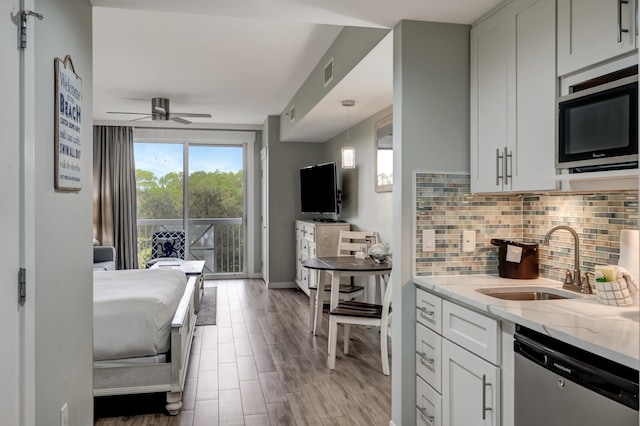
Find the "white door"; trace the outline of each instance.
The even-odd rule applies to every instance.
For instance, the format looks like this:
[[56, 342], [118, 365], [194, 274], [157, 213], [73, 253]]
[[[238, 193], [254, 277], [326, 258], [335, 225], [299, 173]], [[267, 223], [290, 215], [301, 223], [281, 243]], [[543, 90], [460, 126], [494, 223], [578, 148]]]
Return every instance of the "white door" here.
[[268, 191], [268, 164], [267, 147], [261, 149], [261, 165], [260, 169], [261, 177], [261, 248], [262, 275], [264, 280], [268, 285], [269, 281], [269, 261], [268, 250], [269, 246], [268, 241]]
[[[2, 324], [2, 343], [0, 347], [0, 408], [3, 424], [17, 425], [25, 422], [20, 408], [25, 402], [24, 369], [25, 351], [20, 349], [25, 344], [24, 325], [24, 308], [18, 305], [18, 272], [23, 261], [24, 241], [21, 237], [24, 227], [21, 195], [21, 188], [23, 164], [21, 157], [22, 136], [20, 127], [23, 104], [21, 97], [21, 54], [17, 46], [20, 0], [3, 0], [0, 4], [0, 14], [2, 21], [0, 25], [0, 56], [3, 64], [0, 68], [0, 79], [3, 83], [2, 98], [0, 105], [1, 151], [0, 160], [0, 233], [2, 240], [0, 247], [0, 324]], [[29, 21], [29, 28], [31, 31], [33, 23]]]

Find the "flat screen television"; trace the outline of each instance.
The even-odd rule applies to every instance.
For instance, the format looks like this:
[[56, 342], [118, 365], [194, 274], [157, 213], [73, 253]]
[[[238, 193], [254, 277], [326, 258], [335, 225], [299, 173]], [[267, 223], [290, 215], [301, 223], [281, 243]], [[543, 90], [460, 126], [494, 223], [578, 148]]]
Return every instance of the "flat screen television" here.
[[332, 162], [305, 167], [300, 169], [301, 205], [301, 213], [326, 214], [339, 214], [338, 199], [338, 193], [336, 179], [336, 164]]

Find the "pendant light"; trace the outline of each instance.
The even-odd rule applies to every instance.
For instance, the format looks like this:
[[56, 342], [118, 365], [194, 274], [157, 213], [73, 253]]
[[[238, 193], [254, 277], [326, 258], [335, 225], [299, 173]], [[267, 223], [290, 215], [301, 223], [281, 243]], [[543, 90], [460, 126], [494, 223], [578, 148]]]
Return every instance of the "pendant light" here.
[[342, 147], [341, 151], [342, 165], [342, 169], [355, 169], [355, 148], [350, 146], [349, 147], [350, 137], [350, 125], [349, 108], [355, 105], [355, 100], [342, 100], [342, 106], [347, 107], [347, 146]]

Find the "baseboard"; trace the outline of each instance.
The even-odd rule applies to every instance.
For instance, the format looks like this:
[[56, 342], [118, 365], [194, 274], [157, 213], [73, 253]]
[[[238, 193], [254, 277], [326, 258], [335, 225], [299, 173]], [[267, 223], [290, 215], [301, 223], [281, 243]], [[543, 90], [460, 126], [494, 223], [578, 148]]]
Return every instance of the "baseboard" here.
[[297, 286], [295, 282], [270, 282], [266, 285], [268, 289], [280, 289], [297, 288]]
[[262, 273], [255, 273], [251, 274], [248, 274], [248, 278], [253, 279], [262, 279]]

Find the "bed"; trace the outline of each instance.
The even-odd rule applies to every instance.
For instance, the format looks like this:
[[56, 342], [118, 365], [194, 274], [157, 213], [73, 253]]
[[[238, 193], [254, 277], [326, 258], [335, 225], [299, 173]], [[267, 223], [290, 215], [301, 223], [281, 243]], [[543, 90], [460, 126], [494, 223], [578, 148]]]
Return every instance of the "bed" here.
[[166, 408], [169, 414], [177, 415], [182, 406], [182, 398], [195, 324], [195, 299], [197, 295], [197, 277], [187, 278], [182, 271], [170, 269], [147, 269], [143, 270], [94, 271], [94, 396], [101, 396], [166, 392]]

